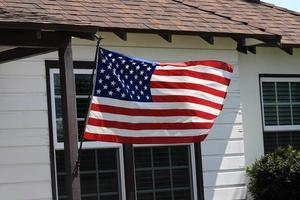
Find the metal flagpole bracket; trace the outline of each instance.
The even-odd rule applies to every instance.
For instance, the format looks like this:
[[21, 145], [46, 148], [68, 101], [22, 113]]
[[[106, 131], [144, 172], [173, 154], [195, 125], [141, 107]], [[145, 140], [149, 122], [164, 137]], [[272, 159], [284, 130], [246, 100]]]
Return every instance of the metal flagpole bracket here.
[[[95, 34], [94, 36], [97, 40], [95, 56], [94, 61], [94, 63], [92, 71], [92, 76], [90, 82], [90, 89], [88, 97], [89, 105], [91, 104], [91, 98], [93, 90], [94, 85], [94, 81], [95, 73], [97, 67], [98, 61], [98, 53], [100, 46], [100, 41], [104, 38]], [[73, 174], [76, 175], [78, 174], [80, 167], [80, 161], [82, 149], [84, 138], [84, 132], [82, 132], [80, 138], [80, 145], [78, 151], [78, 158], [76, 163], [76, 167], [74, 169]], [[86, 116], [85, 121], [85, 125], [87, 122], [88, 114], [90, 109], [88, 109], [85, 116]]]

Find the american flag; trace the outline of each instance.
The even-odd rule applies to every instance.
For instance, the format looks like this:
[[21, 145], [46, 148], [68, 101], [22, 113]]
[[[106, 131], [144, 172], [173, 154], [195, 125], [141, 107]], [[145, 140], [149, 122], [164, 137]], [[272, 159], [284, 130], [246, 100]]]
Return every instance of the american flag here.
[[162, 143], [185, 143], [201, 141], [205, 139], [216, 118], [220, 113], [223, 107], [223, 103], [230, 81], [230, 77], [233, 70], [231, 65], [218, 61], [193, 61], [178, 63], [158, 63], [127, 56], [101, 48], [98, 53], [98, 61], [94, 89], [84, 135], [84, 139], [110, 142], [127, 143], [161, 144]]

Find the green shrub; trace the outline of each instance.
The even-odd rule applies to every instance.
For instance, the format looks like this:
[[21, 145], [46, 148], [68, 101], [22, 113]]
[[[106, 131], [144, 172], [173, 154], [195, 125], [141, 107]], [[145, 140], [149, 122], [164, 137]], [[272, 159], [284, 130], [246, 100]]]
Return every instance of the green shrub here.
[[257, 160], [249, 167], [246, 170], [247, 175], [251, 178], [248, 186], [250, 192], [252, 196], [255, 200], [300, 200], [300, 152], [290, 147], [287, 148], [279, 148], [273, 153], [268, 154], [264, 156], [259, 160]]

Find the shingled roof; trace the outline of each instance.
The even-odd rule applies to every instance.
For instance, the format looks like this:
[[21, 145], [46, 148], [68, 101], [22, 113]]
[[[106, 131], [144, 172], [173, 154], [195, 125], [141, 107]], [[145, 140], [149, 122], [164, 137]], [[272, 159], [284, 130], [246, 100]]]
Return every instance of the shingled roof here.
[[300, 14], [289, 11], [264, 3], [252, 3], [245, 0], [135, 0], [57, 0], [28, 0], [24, 1], [16, 0], [0, 0], [0, 28], [19, 27], [23, 28], [50, 29], [54, 27], [56, 30], [75, 29], [83, 31], [91, 29], [97, 29], [101, 31], [119, 31], [126, 30], [129, 32], [151, 32], [168, 31], [183, 34], [206, 34], [235, 36], [233, 35], [252, 36], [259, 38], [270, 38], [278, 36], [282, 36], [281, 44], [292, 45], [300, 45]]

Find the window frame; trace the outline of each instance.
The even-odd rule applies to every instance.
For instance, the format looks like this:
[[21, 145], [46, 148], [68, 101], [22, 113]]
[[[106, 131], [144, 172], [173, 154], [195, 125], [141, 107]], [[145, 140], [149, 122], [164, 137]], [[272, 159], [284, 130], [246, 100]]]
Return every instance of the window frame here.
[[[263, 97], [263, 82], [290, 82], [288, 83], [295, 82], [299, 82], [300, 84], [300, 76], [294, 75], [280, 75], [282, 76], [276, 75], [262, 75], [259, 77], [260, 91], [261, 111], [262, 120], [263, 130], [265, 132], [276, 132], [295, 131], [299, 131], [300, 129], [300, 125], [266, 125], [265, 122], [264, 102]], [[276, 117], [278, 117], [278, 113], [276, 113]], [[276, 101], [276, 105], [278, 105], [277, 103]], [[289, 106], [291, 104], [290, 102]]]
[[[53, 196], [58, 200], [57, 176], [56, 163], [55, 150], [64, 150], [63, 142], [57, 142], [57, 134], [56, 117], [54, 83], [54, 74], [59, 74], [59, 65], [58, 61], [52, 60], [45, 60], [46, 68], [47, 91], [48, 107], [49, 128], [50, 148], [51, 166], [52, 186], [52, 190]], [[125, 177], [124, 160], [122, 144], [116, 143], [94, 141], [90, 142], [83, 142], [82, 148], [87, 149], [93, 149], [114, 148], [118, 151], [119, 159], [118, 157], [120, 171], [119, 174], [120, 178], [121, 198], [122, 200], [126, 200], [125, 181]], [[193, 200], [197, 200], [197, 192], [196, 161], [194, 147], [193, 143], [185, 143], [181, 144], [134, 144], [133, 146], [134, 148], [143, 147], [166, 146], [170, 146], [185, 145], [189, 146], [190, 150], [190, 158], [191, 175], [190, 179], [191, 184], [192, 196], [191, 196]], [[91, 74], [92, 72], [91, 66], [95, 64], [90, 61], [74, 61], [74, 73], [81, 74]]]

